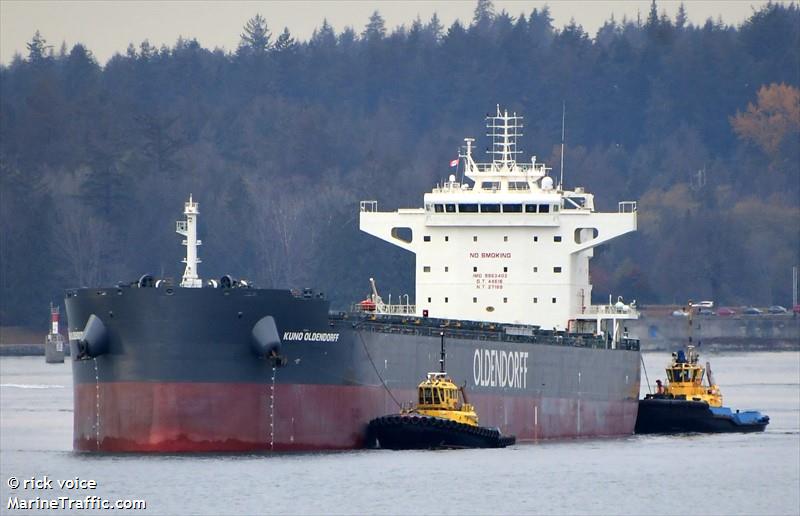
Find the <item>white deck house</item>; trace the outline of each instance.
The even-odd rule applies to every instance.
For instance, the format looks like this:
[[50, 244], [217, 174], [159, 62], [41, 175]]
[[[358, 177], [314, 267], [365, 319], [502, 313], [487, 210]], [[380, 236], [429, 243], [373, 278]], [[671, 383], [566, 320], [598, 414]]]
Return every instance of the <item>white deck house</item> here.
[[[360, 225], [361, 230], [414, 253], [416, 257], [416, 306], [411, 310], [418, 316], [537, 325], [547, 329], [579, 329], [583, 331], [607, 331], [619, 337], [618, 319], [637, 318], [636, 308], [620, 302], [592, 307], [589, 263], [594, 247], [637, 228], [636, 202], [620, 202], [617, 212], [601, 213], [594, 210], [594, 196], [582, 188], [564, 189], [548, 175], [550, 169], [533, 158], [527, 163], [516, 162], [521, 117], [498, 108], [497, 115], [487, 117], [488, 136], [492, 137], [492, 163], [476, 163], [472, 156], [472, 139], [466, 138], [466, 151], [459, 157], [459, 165], [472, 184], [457, 181], [455, 175], [425, 195], [423, 208], [378, 212], [376, 200], [361, 202]], [[600, 325], [602, 319], [612, 321], [613, 326]]]

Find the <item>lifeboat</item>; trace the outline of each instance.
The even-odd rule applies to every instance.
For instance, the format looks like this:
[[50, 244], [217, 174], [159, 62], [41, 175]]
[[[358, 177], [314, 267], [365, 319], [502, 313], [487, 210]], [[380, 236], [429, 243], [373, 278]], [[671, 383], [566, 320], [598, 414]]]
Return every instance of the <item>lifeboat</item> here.
[[456, 385], [444, 370], [444, 335], [442, 334], [442, 354], [440, 372], [428, 372], [426, 379], [418, 385], [418, 400], [403, 407], [399, 413], [385, 415], [371, 420], [368, 426], [368, 441], [376, 447], [398, 450], [407, 449], [477, 448], [501, 448], [515, 444], [515, 436], [503, 436], [498, 428], [483, 427], [479, 426], [479, 419], [472, 405], [467, 402], [464, 388]]
[[370, 312], [375, 311], [376, 307], [376, 303], [371, 299], [367, 298], [358, 303], [358, 308], [362, 311], [366, 312]]

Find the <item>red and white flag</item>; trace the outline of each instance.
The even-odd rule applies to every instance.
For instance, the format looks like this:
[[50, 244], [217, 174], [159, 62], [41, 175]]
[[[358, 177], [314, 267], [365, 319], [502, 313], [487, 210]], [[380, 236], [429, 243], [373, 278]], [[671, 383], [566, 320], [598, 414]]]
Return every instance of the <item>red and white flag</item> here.
[[453, 159], [455, 160], [450, 161], [450, 167], [455, 167], [457, 166], [459, 161], [458, 159]]

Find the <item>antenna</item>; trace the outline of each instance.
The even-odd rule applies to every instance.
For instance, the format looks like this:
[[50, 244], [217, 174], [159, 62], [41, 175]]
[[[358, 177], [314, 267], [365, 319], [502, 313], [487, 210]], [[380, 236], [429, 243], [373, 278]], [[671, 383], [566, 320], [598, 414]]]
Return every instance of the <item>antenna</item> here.
[[445, 359], [446, 355], [445, 350], [445, 340], [444, 333], [442, 330], [440, 333], [441, 340], [440, 361], [439, 359], [440, 365], [440, 373], [446, 373], [445, 364]]
[[560, 173], [560, 177], [559, 188], [563, 191], [564, 158], [565, 138], [565, 112], [566, 110], [565, 105], [565, 101], [562, 101], [562, 122], [561, 145], [561, 152]]
[[501, 111], [498, 104], [495, 116], [487, 115], [487, 136], [492, 137], [492, 146], [491, 150], [486, 149], [488, 154], [493, 156], [493, 164], [498, 167], [506, 166], [512, 169], [516, 164], [515, 156], [522, 153], [517, 148], [517, 139], [524, 134], [520, 131], [523, 127], [522, 122], [523, 117], [518, 115], [514, 112], [509, 115], [508, 110]]

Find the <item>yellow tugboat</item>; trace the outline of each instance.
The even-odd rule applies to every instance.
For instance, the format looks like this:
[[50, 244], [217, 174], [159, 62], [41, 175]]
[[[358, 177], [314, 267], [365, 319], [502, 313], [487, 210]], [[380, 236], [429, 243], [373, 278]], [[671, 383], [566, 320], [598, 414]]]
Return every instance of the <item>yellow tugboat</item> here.
[[442, 333], [440, 372], [428, 372], [426, 379], [418, 385], [418, 401], [401, 408], [400, 413], [382, 416], [371, 420], [368, 427], [369, 438], [381, 448], [396, 449], [478, 448], [500, 448], [515, 444], [515, 436], [502, 436], [498, 428], [479, 427], [479, 419], [472, 405], [467, 402], [465, 388], [457, 386], [445, 371], [444, 333]]
[[722, 405], [723, 401], [722, 393], [713, 378], [710, 365], [707, 361], [705, 369], [699, 362], [699, 356], [692, 342], [691, 333], [693, 308], [690, 301], [688, 317], [690, 332], [686, 351], [682, 350], [672, 354], [672, 361], [666, 369], [667, 386], [662, 385], [658, 379], [656, 394], [647, 394], [645, 398], [639, 402], [638, 413], [635, 428], [635, 433], [732, 432], [752, 432], [763, 431], [769, 422], [769, 417], [757, 411], [734, 411]]

